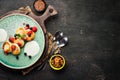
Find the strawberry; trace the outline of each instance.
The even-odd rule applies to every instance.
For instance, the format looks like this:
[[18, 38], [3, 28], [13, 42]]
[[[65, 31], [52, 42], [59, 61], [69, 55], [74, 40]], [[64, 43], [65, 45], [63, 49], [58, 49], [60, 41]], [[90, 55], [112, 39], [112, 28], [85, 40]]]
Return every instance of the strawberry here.
[[21, 47], [23, 45], [19, 42], [16, 44]]
[[13, 52], [16, 48], [16, 46], [15, 45], [11, 45], [11, 48]]
[[37, 31], [37, 27], [35, 25], [33, 28], [32, 26], [32, 31], [35, 32]]
[[9, 41], [13, 43], [14, 43], [15, 38], [13, 37], [9, 37]]
[[31, 35], [33, 31], [31, 30], [27, 32], [27, 35], [31, 36], [29, 35]]

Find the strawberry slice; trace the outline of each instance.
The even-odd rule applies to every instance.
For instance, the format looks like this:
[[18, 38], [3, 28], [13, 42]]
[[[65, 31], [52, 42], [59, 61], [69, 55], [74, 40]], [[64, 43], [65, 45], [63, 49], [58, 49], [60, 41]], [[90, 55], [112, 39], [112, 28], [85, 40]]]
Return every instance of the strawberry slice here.
[[11, 48], [13, 52], [16, 48], [16, 46], [15, 45], [11, 45]]
[[9, 37], [9, 41], [13, 43], [14, 43], [15, 39], [14, 37]]
[[31, 30], [27, 32], [27, 35], [30, 36], [31, 35], [33, 31]]
[[17, 44], [20, 48], [22, 45], [19, 41]]

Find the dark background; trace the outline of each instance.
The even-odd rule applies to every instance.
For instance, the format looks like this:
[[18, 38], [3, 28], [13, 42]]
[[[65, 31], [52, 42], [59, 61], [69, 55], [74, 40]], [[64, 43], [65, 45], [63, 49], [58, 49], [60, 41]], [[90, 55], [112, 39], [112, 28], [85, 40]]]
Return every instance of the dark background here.
[[[54, 71], [50, 68], [48, 64], [40, 71], [36, 70], [36, 69], [31, 72], [27, 75], [26, 76], [22, 76], [22, 75], [0, 69], [0, 80], [120, 80], [120, 28], [120, 0], [45, 0], [46, 3], [49, 4], [53, 5], [57, 10], [59, 12], [57, 16], [49, 18], [46, 22], [45, 24], [46, 24], [47, 31], [51, 32], [53, 35], [56, 31], [60, 30], [63, 31], [65, 35], [69, 37], [69, 44], [65, 47], [62, 49], [62, 53], [61, 54], [65, 57], [66, 61], [66, 65], [64, 69], [60, 71]], [[33, 4], [34, 0], [0, 0], [0, 16], [11, 10], [15, 10], [22, 6], [24, 7], [26, 6], [30, 6], [34, 12], [38, 15], [42, 15], [40, 14], [35, 12], [33, 8]]]

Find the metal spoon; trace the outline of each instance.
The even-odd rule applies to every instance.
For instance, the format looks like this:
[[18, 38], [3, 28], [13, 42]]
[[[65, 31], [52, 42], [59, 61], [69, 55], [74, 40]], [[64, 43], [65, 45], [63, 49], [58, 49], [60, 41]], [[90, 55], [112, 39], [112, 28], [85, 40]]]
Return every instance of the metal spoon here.
[[63, 32], [59, 31], [57, 31], [54, 36], [53, 39], [53, 41], [58, 41], [63, 38]]
[[64, 37], [63, 34], [63, 32], [62, 31], [57, 31], [54, 36], [53, 38], [53, 42], [57, 44], [59, 46], [57, 47], [62, 47], [66, 45], [68, 42], [68, 37]]
[[58, 47], [60, 47], [60, 48], [65, 46], [68, 42], [68, 37], [63, 37], [62, 39], [57, 42]]

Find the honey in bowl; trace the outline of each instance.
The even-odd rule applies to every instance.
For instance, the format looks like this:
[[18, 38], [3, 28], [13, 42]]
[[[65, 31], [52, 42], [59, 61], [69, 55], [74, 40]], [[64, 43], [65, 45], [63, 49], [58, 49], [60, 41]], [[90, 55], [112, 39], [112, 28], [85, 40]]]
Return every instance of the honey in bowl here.
[[52, 69], [56, 70], [60, 70], [61, 69], [65, 66], [65, 60], [63, 56], [56, 54], [58, 55], [54, 55], [50, 58], [50, 62], [49, 63]]

